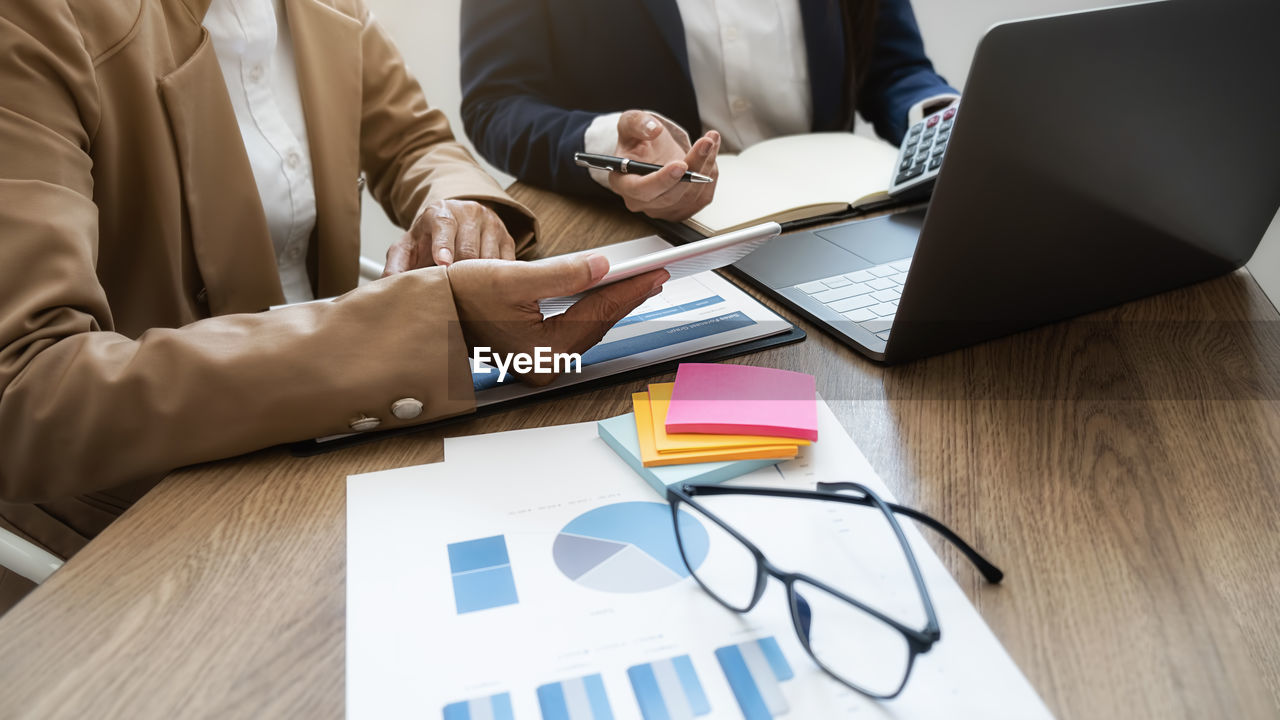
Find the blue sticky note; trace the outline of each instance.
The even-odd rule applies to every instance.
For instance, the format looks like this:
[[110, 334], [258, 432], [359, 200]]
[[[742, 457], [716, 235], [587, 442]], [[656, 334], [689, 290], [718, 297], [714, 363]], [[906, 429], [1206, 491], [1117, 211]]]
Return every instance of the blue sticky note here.
[[710, 484], [719, 483], [783, 461], [778, 459], [745, 460], [701, 463], [656, 467], [644, 467], [641, 460], [634, 412], [600, 421], [597, 425], [599, 436], [637, 473], [665, 500], [667, 486], [683, 483], [697, 483]]

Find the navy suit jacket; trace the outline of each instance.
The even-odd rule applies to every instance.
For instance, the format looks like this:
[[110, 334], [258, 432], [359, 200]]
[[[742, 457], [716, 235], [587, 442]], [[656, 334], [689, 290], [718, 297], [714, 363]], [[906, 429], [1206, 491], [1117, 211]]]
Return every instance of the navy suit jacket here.
[[[690, 72], [683, 26], [675, 0], [463, 0], [461, 18], [462, 118], [467, 133], [485, 159], [522, 180], [561, 192], [599, 194], [606, 191], [573, 163], [572, 154], [583, 150], [583, 133], [597, 115], [631, 109], [650, 109], [671, 118], [696, 137], [702, 130]], [[909, 0], [880, 0], [875, 38], [865, 78], [857, 94], [858, 113], [874, 124], [878, 135], [897, 145], [905, 135], [908, 111], [916, 102], [938, 94], [957, 92], [936, 74], [927, 56]], [[845, 46], [838, 0], [800, 0], [812, 93], [814, 131], [852, 130], [842, 111], [849, 89], [843, 79]]]

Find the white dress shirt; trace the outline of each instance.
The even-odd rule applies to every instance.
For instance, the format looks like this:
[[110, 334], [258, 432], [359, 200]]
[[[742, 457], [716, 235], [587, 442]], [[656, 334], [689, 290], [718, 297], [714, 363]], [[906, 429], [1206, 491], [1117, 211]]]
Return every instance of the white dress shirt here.
[[[737, 153], [756, 143], [777, 136], [806, 133], [812, 131], [812, 94], [799, 0], [676, 0], [684, 26], [691, 78], [703, 127], [722, 134], [721, 153]], [[584, 149], [590, 153], [613, 154], [617, 144], [617, 123], [620, 113], [612, 113], [596, 117], [584, 133]], [[912, 108], [908, 120], [918, 120], [925, 106], [959, 97], [950, 95], [924, 100]], [[608, 172], [591, 170], [592, 177], [607, 187]], [[656, 113], [679, 137], [688, 135], [668, 119]]]
[[248, 155], [269, 228], [286, 303], [314, 299], [306, 264], [310, 240], [316, 219], [315, 193], [304, 116], [294, 61], [291, 36], [282, 0], [213, 0], [204, 21], [217, 56]]

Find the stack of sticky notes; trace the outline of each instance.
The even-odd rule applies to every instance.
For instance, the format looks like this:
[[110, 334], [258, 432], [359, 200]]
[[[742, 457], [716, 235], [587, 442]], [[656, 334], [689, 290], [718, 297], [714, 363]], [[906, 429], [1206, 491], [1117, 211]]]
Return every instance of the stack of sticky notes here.
[[684, 482], [720, 482], [796, 456], [800, 448], [817, 439], [817, 408], [814, 376], [789, 371], [745, 366], [691, 363], [680, 365], [675, 383], [650, 384], [647, 391], [632, 394], [633, 413], [599, 422], [599, 435], [661, 494], [668, 485]]

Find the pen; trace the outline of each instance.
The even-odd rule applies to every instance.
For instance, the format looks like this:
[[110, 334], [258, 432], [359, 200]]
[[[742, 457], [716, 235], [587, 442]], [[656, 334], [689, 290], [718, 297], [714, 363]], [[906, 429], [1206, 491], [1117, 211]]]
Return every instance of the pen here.
[[[575, 164], [579, 166], [624, 174], [647, 175], [661, 170], [662, 166], [614, 156], [579, 152], [574, 155]], [[711, 177], [698, 173], [686, 171], [680, 181], [701, 184], [714, 182]]]

